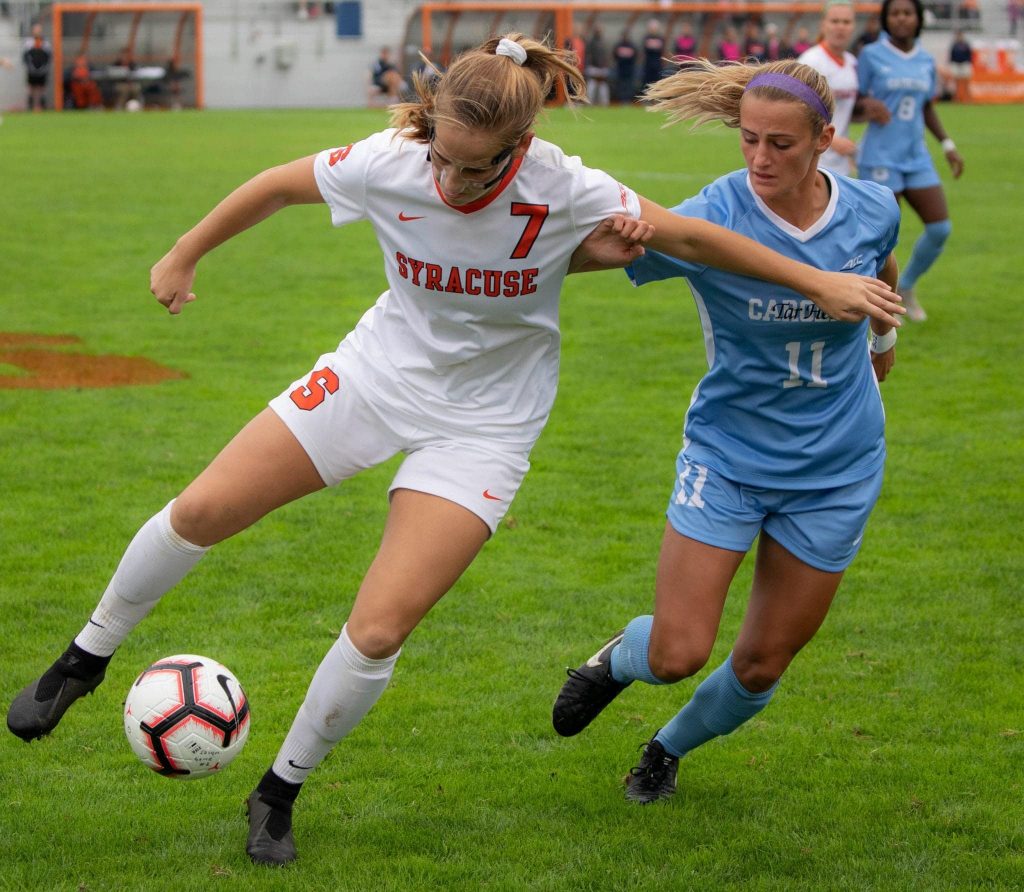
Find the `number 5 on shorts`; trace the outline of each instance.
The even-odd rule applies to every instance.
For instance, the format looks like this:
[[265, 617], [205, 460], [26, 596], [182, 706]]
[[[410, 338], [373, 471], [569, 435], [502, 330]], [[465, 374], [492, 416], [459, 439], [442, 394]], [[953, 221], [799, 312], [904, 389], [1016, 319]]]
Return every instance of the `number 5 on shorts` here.
[[327, 395], [335, 393], [339, 388], [340, 384], [339, 379], [335, 372], [327, 366], [312, 372], [305, 386], [296, 387], [289, 395], [297, 407], [307, 412], [322, 404]]

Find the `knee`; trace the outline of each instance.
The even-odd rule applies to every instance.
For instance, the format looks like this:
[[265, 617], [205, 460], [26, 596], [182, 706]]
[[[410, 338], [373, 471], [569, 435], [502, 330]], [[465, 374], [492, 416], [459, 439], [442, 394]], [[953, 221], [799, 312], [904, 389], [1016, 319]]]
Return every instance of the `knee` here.
[[732, 657], [732, 666], [734, 673], [742, 686], [751, 693], [762, 693], [778, 682], [795, 655], [788, 652], [763, 652], [734, 650]]
[[227, 537], [224, 532], [228, 510], [225, 506], [216, 504], [212, 501], [186, 491], [174, 501], [171, 511], [170, 522], [174, 532], [191, 544], [203, 547], [211, 546]]
[[704, 649], [693, 645], [689, 642], [681, 641], [659, 645], [652, 640], [648, 653], [648, 662], [652, 673], [660, 680], [670, 684], [695, 675], [705, 666], [710, 656], [710, 649]]
[[347, 634], [352, 644], [361, 655], [367, 658], [376, 660], [385, 659], [398, 652], [407, 636], [396, 628], [383, 623], [374, 622], [362, 623], [355, 623], [350, 619], [347, 625]]

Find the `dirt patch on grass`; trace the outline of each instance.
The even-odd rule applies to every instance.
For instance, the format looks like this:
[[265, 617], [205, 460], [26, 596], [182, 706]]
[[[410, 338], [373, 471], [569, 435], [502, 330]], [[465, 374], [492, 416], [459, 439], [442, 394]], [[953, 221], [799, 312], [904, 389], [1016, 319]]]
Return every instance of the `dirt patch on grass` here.
[[[56, 349], [81, 344], [81, 339], [72, 335], [50, 335], [0, 332], [0, 389], [38, 389], [95, 388], [153, 384], [167, 380], [187, 378], [185, 373], [161, 365], [145, 358], [110, 355], [91, 355]], [[20, 369], [20, 374], [5, 374], [4, 366]]]

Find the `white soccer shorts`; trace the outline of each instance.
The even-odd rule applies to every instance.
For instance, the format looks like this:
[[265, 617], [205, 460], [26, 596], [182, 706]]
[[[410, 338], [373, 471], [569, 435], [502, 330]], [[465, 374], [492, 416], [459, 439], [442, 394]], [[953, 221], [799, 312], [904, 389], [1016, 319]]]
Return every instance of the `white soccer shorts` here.
[[321, 355], [310, 374], [296, 381], [268, 403], [304, 448], [326, 485], [334, 485], [401, 452], [407, 455], [389, 486], [389, 494], [399, 487], [432, 494], [457, 503], [481, 518], [494, 533], [529, 468], [529, 448], [449, 428], [428, 417], [413, 420], [388, 408], [344, 366], [353, 359], [333, 353]]

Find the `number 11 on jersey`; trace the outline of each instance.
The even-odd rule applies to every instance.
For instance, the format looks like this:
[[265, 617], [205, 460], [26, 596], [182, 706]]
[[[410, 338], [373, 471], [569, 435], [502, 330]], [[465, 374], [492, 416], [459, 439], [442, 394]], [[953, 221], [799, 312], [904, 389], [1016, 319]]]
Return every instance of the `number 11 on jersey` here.
[[802, 342], [793, 341], [786, 344], [786, 350], [788, 354], [789, 378], [784, 381], [782, 385], [784, 389], [803, 386], [822, 388], [827, 387], [828, 383], [822, 376], [822, 366], [825, 341], [818, 341], [810, 343], [810, 379], [806, 380], [801, 376], [800, 365], [802, 346]]

